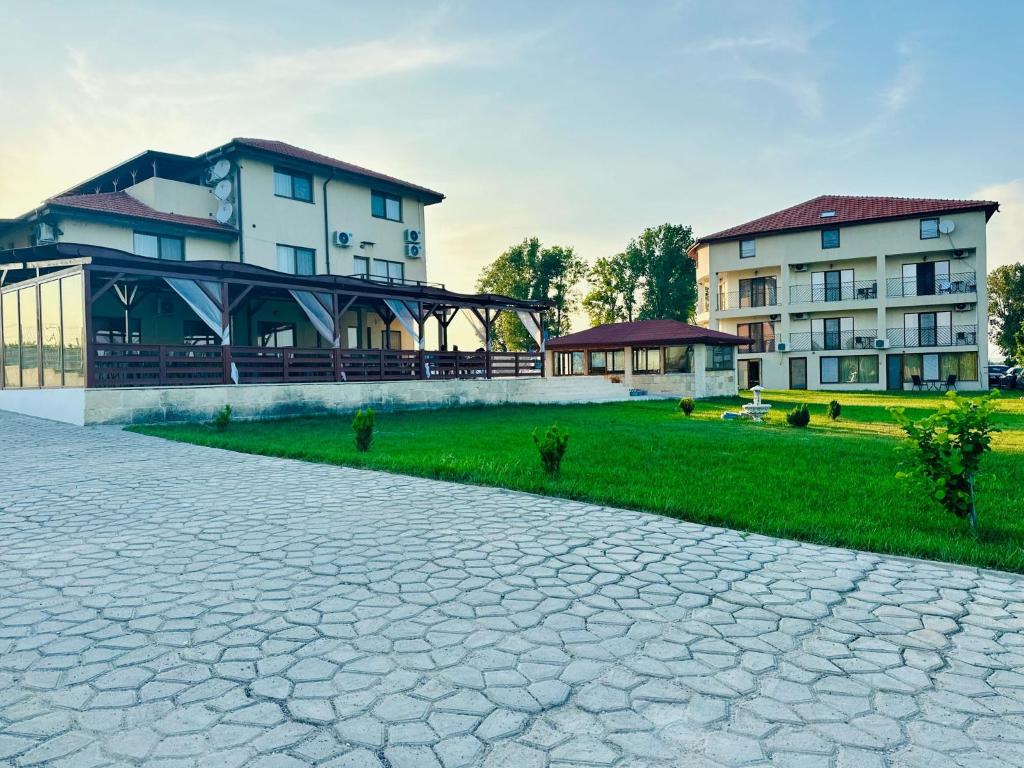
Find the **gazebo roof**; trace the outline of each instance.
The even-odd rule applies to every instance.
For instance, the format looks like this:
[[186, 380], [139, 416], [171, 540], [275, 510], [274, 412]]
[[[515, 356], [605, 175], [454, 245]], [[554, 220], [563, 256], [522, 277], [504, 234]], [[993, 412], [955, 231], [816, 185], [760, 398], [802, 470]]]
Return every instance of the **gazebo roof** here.
[[547, 349], [582, 349], [594, 347], [689, 344], [698, 343], [714, 345], [741, 345], [750, 343], [750, 339], [669, 319], [659, 319], [641, 321], [604, 324], [579, 332], [548, 340]]

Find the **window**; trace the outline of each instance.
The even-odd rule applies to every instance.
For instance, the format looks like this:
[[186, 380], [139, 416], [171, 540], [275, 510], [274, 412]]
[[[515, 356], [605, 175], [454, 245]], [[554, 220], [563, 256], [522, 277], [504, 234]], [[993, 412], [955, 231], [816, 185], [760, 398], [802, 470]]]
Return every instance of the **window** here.
[[838, 227], [832, 227], [821, 230], [821, 245], [822, 249], [840, 248], [840, 232]]
[[939, 231], [938, 227], [939, 223], [939, 218], [920, 219], [920, 239], [935, 239], [939, 237]]
[[854, 291], [855, 285], [853, 269], [844, 269], [842, 270], [835, 270], [812, 272], [812, 291], [811, 300], [815, 302], [849, 300], [854, 298]]
[[218, 344], [219, 340], [206, 323], [198, 320], [185, 320], [183, 323], [183, 343], [186, 345], [192, 345], [201, 346]]
[[315, 250], [306, 248], [277, 244], [278, 271], [299, 275], [315, 275]]
[[751, 343], [740, 348], [739, 352], [758, 352], [775, 351], [775, 325], [771, 322], [760, 322], [758, 323], [737, 324], [736, 335], [752, 339]]
[[374, 217], [381, 218], [399, 222], [402, 221], [402, 205], [401, 198], [390, 194], [373, 191], [371, 194], [371, 212]]
[[854, 384], [877, 383], [879, 379], [879, 359], [877, 355], [860, 355], [841, 357], [820, 357], [820, 384]]
[[288, 198], [313, 203], [312, 186], [312, 176], [308, 174], [279, 168], [274, 168], [274, 191], [276, 196]]
[[952, 313], [948, 311], [938, 312], [906, 313], [904, 328], [904, 347], [950, 345], [953, 339], [952, 326]]
[[830, 350], [849, 349], [853, 348], [854, 332], [854, 322], [853, 317], [839, 317], [837, 318], [815, 318], [811, 320], [812, 337], [812, 350]]
[[400, 283], [404, 282], [404, 263], [377, 259], [373, 260], [373, 279], [383, 282], [395, 282]]
[[38, 387], [40, 359], [38, 323], [37, 315], [38, 309], [36, 286], [19, 289], [19, 310], [21, 325], [21, 367], [22, 387]]
[[184, 240], [178, 237], [162, 236], [135, 232], [133, 236], [133, 250], [136, 255], [159, 259], [178, 261], [185, 261]]
[[258, 338], [257, 342], [258, 346], [270, 348], [295, 347], [295, 324], [272, 321], [260, 321], [257, 325]]
[[911, 384], [913, 375], [918, 375], [924, 380], [945, 380], [950, 375], [956, 375], [958, 381], [978, 381], [978, 358], [976, 352], [952, 352], [948, 353], [914, 354], [905, 354], [903, 360], [903, 381]]
[[608, 351], [590, 351], [590, 372], [593, 374], [599, 374], [624, 373], [624, 350], [610, 350]]
[[913, 263], [903, 264], [901, 270], [902, 277], [901, 296], [920, 296], [952, 293], [952, 284], [950, 276], [950, 263], [947, 259], [942, 261]]
[[385, 329], [381, 331], [381, 345], [383, 349], [398, 350], [402, 350], [402, 343], [401, 332], [396, 330], [389, 331]]
[[93, 317], [93, 338], [96, 343], [117, 344], [122, 344], [126, 343], [137, 344], [141, 343], [141, 319], [132, 318], [128, 321], [129, 339], [125, 340], [125, 328], [126, 322], [124, 317]]
[[734, 349], [732, 346], [718, 345], [706, 345], [707, 356], [706, 365], [706, 370], [732, 370], [734, 367]]
[[741, 259], [754, 257], [756, 254], [756, 247], [755, 240], [750, 239], [748, 240], [741, 240], [739, 243], [739, 255]]
[[661, 369], [661, 348], [633, 348], [633, 373], [660, 373]]
[[369, 277], [370, 273], [370, 261], [369, 257], [355, 256], [353, 258], [353, 275]]
[[751, 307], [772, 306], [777, 304], [777, 285], [775, 277], [758, 277], [739, 280], [739, 308]]
[[3, 382], [5, 387], [19, 387], [21, 383], [20, 368], [20, 327], [18, 309], [18, 291], [12, 290], [1, 294], [0, 299], [2, 303], [3, 333]]
[[584, 364], [584, 354], [581, 350], [574, 352], [559, 352], [555, 354], [555, 375], [561, 376], [582, 375], [585, 373]]
[[62, 366], [61, 357], [62, 349], [60, 280], [52, 280], [40, 284], [40, 316], [42, 332], [42, 362], [44, 387], [58, 387], [62, 385]]
[[665, 373], [689, 373], [693, 372], [693, 348], [690, 344], [686, 346], [670, 346], [664, 348], [664, 369]]
[[84, 309], [83, 280], [80, 274], [67, 277], [61, 279], [62, 337], [63, 347], [62, 354], [64, 386], [79, 387], [84, 385], [84, 357], [83, 353], [84, 327]]
[[347, 348], [352, 349], [357, 349], [359, 346], [359, 328], [354, 326], [349, 326], [347, 329]]

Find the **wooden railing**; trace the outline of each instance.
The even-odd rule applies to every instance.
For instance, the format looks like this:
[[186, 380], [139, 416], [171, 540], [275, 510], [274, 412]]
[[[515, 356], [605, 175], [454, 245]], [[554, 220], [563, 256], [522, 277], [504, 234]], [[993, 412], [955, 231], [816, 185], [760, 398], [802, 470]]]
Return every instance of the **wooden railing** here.
[[543, 376], [542, 358], [539, 352], [442, 352], [428, 351], [250, 347], [202, 345], [91, 344], [89, 354], [89, 387], [176, 386], [230, 383], [233, 365], [240, 384], [384, 381], [451, 379], [477, 379]]

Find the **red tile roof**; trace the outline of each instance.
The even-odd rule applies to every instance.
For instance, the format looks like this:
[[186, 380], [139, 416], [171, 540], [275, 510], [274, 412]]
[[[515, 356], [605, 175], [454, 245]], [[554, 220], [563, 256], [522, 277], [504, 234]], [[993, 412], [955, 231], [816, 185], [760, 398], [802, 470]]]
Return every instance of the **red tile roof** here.
[[[743, 236], [768, 234], [791, 230], [919, 216], [929, 214], [984, 210], [988, 219], [998, 208], [998, 203], [993, 201], [824, 195], [745, 223], [699, 238], [698, 242], [733, 239]], [[821, 213], [833, 210], [836, 215], [822, 218]]]
[[735, 345], [748, 344], [750, 339], [669, 319], [639, 321], [604, 324], [579, 332], [548, 340], [546, 344], [547, 348], [577, 348], [645, 345], [706, 343], [724, 345]]
[[444, 197], [442, 193], [378, 172], [280, 141], [252, 138], [234, 138], [232, 144], [247, 147], [302, 161], [335, 169], [367, 178], [383, 181], [422, 193], [440, 202]]
[[206, 218], [163, 212], [151, 208], [124, 191], [63, 196], [49, 199], [46, 204], [54, 208], [67, 208], [117, 216], [174, 224], [226, 233], [234, 233], [234, 228], [219, 224], [211, 218]]

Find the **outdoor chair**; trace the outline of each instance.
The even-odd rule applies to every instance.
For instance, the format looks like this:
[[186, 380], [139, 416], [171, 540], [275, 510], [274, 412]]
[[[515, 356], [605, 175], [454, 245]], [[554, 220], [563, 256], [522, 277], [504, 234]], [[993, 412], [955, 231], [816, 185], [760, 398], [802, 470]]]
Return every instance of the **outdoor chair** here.
[[956, 390], [957, 374], [949, 374], [945, 381], [945, 387], [947, 391], [951, 388]]
[[912, 380], [912, 389], [917, 390], [923, 390], [924, 383], [921, 376], [917, 374], [912, 374], [911, 378]]

